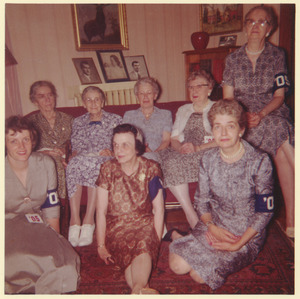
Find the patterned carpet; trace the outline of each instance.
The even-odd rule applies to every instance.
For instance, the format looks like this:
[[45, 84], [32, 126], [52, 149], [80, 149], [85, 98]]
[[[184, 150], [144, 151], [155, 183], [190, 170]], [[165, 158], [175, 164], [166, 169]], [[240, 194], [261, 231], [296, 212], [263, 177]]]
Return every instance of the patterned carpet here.
[[[294, 248], [293, 244], [284, 234], [277, 223], [274, 220], [269, 227], [267, 240], [263, 249], [254, 263], [253, 263], [239, 272], [229, 276], [225, 284], [217, 290], [213, 291], [206, 285], [197, 284], [187, 275], [176, 276], [168, 267], [168, 249], [169, 243], [162, 242], [157, 268], [153, 271], [150, 286], [156, 289], [162, 294], [294, 294]], [[119, 275], [113, 268], [113, 266], [106, 266], [97, 255], [95, 239], [93, 245], [76, 249], [80, 256], [82, 264], [81, 269], [81, 282], [76, 294], [129, 294], [130, 290], [126, 283], [123, 275]], [[186, 229], [182, 223], [172, 223], [172, 226]]]

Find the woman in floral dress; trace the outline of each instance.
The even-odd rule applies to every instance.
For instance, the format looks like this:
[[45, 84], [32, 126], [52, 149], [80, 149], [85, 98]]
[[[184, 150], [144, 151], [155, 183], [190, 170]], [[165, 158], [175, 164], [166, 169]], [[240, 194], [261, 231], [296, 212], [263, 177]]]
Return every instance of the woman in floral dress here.
[[273, 9], [269, 6], [264, 5], [255, 7], [250, 10], [245, 17], [245, 29], [247, 36], [248, 42], [243, 46], [227, 57], [223, 78], [223, 88], [224, 98], [234, 98], [242, 103], [247, 110], [248, 114], [248, 131], [245, 138], [250, 144], [270, 154], [274, 160], [280, 184], [284, 199], [286, 211], [286, 232], [289, 237], [294, 237], [294, 211], [295, 201], [294, 187], [295, 172], [294, 149], [294, 128], [291, 121], [289, 109], [284, 102], [285, 96], [285, 92], [289, 87], [290, 84], [287, 78], [287, 71], [284, 52], [283, 50], [266, 41], [272, 33], [276, 29], [277, 19]]
[[[112, 158], [111, 145], [111, 140], [114, 127], [121, 123], [122, 119], [120, 116], [102, 110], [105, 100], [105, 95], [103, 91], [97, 87], [89, 86], [82, 92], [83, 105], [89, 112], [75, 119], [73, 123], [71, 139], [73, 156], [68, 164], [66, 172], [68, 193], [70, 200], [70, 210], [71, 214], [69, 232], [68, 238], [73, 246], [85, 246], [92, 243], [95, 226], [94, 222], [96, 199], [96, 187], [95, 183], [102, 163]], [[86, 213], [81, 226], [80, 213], [80, 205], [82, 190], [82, 186], [88, 186], [88, 197]]]
[[115, 158], [103, 164], [97, 181], [98, 188], [97, 211], [97, 231], [98, 253], [101, 259], [107, 264], [114, 263], [117, 269], [125, 273], [126, 281], [130, 287], [133, 294], [140, 294], [157, 293], [154, 289], [149, 289], [148, 284], [151, 271], [156, 264], [160, 242], [163, 230], [164, 212], [163, 191], [161, 181], [161, 171], [158, 162], [141, 157], [145, 150], [145, 146], [142, 135], [133, 125], [123, 124], [114, 129], [113, 146]]

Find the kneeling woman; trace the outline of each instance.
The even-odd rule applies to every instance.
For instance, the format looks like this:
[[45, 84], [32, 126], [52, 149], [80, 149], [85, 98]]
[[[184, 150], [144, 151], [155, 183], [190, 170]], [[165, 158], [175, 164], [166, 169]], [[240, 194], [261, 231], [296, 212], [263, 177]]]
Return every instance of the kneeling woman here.
[[96, 214], [98, 251], [99, 256], [107, 264], [111, 262], [118, 266], [121, 271], [125, 271], [125, 278], [132, 291], [132, 294], [140, 294], [150, 293], [156, 291], [148, 288], [148, 283], [152, 267], [156, 263], [163, 229], [164, 211], [163, 191], [161, 181], [161, 171], [158, 162], [141, 157], [145, 150], [145, 145], [141, 134], [135, 127], [129, 124], [123, 124], [116, 127], [113, 132], [113, 147], [115, 158], [103, 164], [96, 184], [98, 185]]
[[169, 260], [170, 268], [177, 274], [189, 273], [196, 282], [208, 284], [214, 290], [222, 285], [228, 275], [241, 269], [254, 261], [263, 245], [265, 237], [265, 229], [272, 216], [273, 210], [273, 194], [272, 165], [267, 154], [256, 150], [241, 138], [245, 131], [246, 117], [242, 107], [234, 100], [220, 100], [212, 106], [208, 114], [208, 118], [212, 127], [213, 136], [218, 147], [210, 150], [204, 155], [200, 164], [199, 179], [199, 187], [195, 195], [195, 206], [200, 219], [191, 235], [181, 238], [171, 243]]
[[64, 293], [75, 291], [80, 275], [79, 269], [80, 265], [80, 259], [67, 240], [59, 234], [59, 225], [60, 207], [57, 195], [57, 181], [55, 164], [50, 156], [39, 153], [31, 153], [37, 141], [37, 133], [32, 124], [26, 119], [17, 116], [13, 116], [6, 120], [5, 133], [5, 147], [6, 151], [5, 170], [5, 292], [10, 294], [17, 293], [41, 293], [45, 294]]

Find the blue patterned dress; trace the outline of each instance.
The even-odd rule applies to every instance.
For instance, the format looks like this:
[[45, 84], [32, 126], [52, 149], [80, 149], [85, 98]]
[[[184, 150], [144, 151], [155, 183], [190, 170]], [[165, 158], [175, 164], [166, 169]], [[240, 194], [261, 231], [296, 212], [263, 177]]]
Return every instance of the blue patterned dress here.
[[122, 120], [120, 116], [115, 114], [106, 112], [102, 110], [102, 117], [100, 122], [96, 123], [90, 123], [90, 114], [87, 113], [75, 119], [73, 123], [71, 139], [72, 147], [72, 152], [77, 151], [77, 155], [72, 158], [69, 162], [66, 171], [67, 186], [69, 198], [73, 196], [76, 190], [76, 185], [91, 187], [96, 187], [95, 183], [99, 173], [101, 164], [113, 158], [109, 156], [100, 156], [99, 152], [105, 149], [111, 149], [112, 143], [113, 128], [120, 124]]
[[[266, 233], [265, 229], [273, 214], [273, 203], [272, 199], [273, 185], [272, 167], [270, 159], [266, 153], [262, 153], [243, 141], [245, 153], [239, 161], [231, 164], [224, 162], [220, 156], [219, 148], [210, 149], [204, 154], [200, 166], [198, 188], [195, 195], [195, 208], [200, 218], [203, 214], [211, 213], [213, 222], [218, 226], [223, 228], [240, 237], [249, 226], [258, 232], [253, 238], [240, 249], [234, 252], [217, 250], [208, 244], [206, 237], [207, 227], [200, 220], [190, 235], [176, 240], [170, 244], [170, 251], [182, 257], [212, 289], [216, 289], [224, 283], [227, 276], [243, 268], [255, 260], [263, 245]], [[257, 208], [259, 200], [257, 198], [262, 199], [266, 198], [270, 199], [268, 209]]]
[[[252, 64], [247, 55], [245, 49], [245, 45], [229, 55], [226, 59], [225, 69], [223, 75], [223, 84], [234, 87], [234, 96], [236, 100], [240, 101], [249, 112], [258, 112], [264, 108], [273, 98], [274, 87], [276, 86], [275, 82], [280, 85], [284, 86], [282, 78], [287, 75], [287, 71], [284, 52], [279, 48], [266, 42], [264, 50], [258, 58], [256, 64], [255, 72], [253, 74], [253, 69]], [[275, 156], [278, 148], [287, 140], [293, 145], [294, 143], [294, 129], [291, 121], [289, 108], [284, 104], [266, 116], [261, 121], [258, 126], [247, 130], [244, 138], [252, 145], [263, 150], [272, 155]]]

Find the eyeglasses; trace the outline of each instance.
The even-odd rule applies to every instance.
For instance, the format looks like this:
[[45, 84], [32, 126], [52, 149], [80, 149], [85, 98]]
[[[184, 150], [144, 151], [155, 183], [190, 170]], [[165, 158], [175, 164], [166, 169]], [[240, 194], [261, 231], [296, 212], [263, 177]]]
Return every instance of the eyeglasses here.
[[252, 27], [257, 24], [261, 26], [261, 27], [265, 27], [267, 24], [270, 25], [269, 21], [265, 20], [261, 20], [255, 21], [252, 19], [246, 19], [245, 23], [247, 27]]
[[99, 103], [103, 101], [101, 100], [103, 99], [99, 98], [90, 99], [92, 98], [87, 98], [84, 100], [86, 104], [90, 104], [94, 102], [94, 103], [99, 104]]
[[139, 91], [138, 96], [145, 98], [146, 96], [147, 98], [151, 97], [154, 93], [152, 92], [148, 92], [144, 93], [140, 92]]
[[197, 91], [201, 89], [201, 88], [205, 86], [209, 86], [209, 84], [197, 84], [199, 85], [192, 86], [188, 86], [188, 90], [192, 91], [194, 89]]

